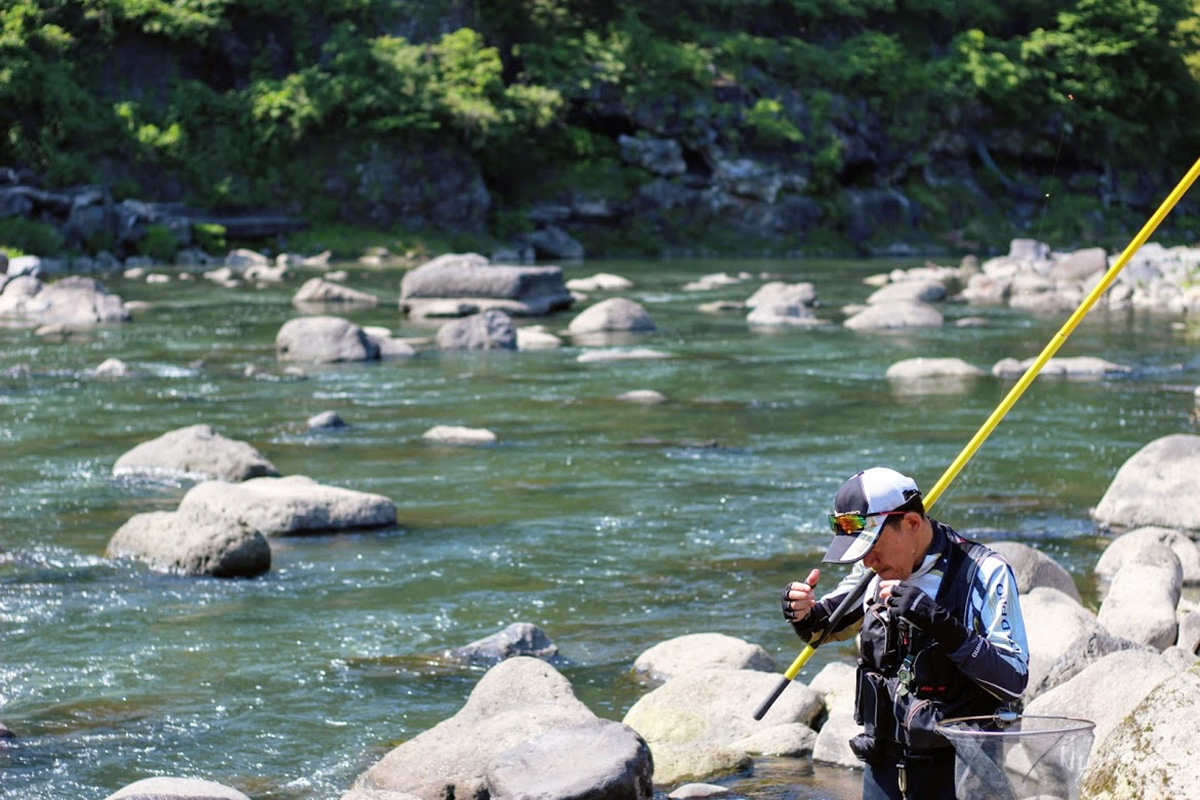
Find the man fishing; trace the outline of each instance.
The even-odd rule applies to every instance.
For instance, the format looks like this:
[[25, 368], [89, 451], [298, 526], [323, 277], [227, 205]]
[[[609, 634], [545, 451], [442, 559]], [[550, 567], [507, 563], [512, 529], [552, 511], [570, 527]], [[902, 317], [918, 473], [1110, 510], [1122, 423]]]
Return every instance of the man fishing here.
[[861, 602], [833, 624], [831, 639], [845, 639], [860, 631], [855, 718], [865, 729], [849, 743], [856, 756], [864, 762], [863, 800], [955, 800], [953, 746], [934, 729], [938, 721], [952, 717], [990, 715], [1020, 698], [1028, 679], [1028, 647], [1013, 571], [1000, 555], [928, 516], [914, 480], [888, 468], [876, 467], [856, 473], [838, 489], [829, 519], [834, 536], [823, 561], [855, 565], [850, 574], [819, 600], [813, 592], [821, 573], [814, 568], [805, 580], [788, 582], [782, 593], [783, 615], [808, 643], [824, 634], [834, 610], [868, 570], [875, 572]]

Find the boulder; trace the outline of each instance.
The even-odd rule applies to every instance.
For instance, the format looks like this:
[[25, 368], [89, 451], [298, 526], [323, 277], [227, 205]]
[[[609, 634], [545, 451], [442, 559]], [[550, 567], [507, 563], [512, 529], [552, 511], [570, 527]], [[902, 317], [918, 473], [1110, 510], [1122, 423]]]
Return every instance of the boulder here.
[[629, 349], [611, 348], [587, 349], [576, 357], [577, 363], [603, 363], [621, 361], [668, 359], [672, 357], [670, 353], [650, 348], [633, 348]]
[[891, 380], [922, 380], [932, 378], [970, 378], [986, 375], [985, 371], [959, 358], [927, 358], [919, 357], [894, 362], [886, 371], [885, 376]]
[[285, 323], [277, 333], [275, 343], [277, 360], [284, 361], [315, 363], [329, 363], [377, 360], [380, 356], [379, 345], [365, 333], [362, 327], [342, 318], [329, 316], [312, 316], [293, 319]]
[[[516, 657], [501, 661], [483, 676], [459, 713], [395, 748], [356, 779], [354, 789], [408, 792], [426, 800], [491, 796], [490, 780], [505, 782], [519, 766], [513, 762], [524, 758], [532, 770], [540, 770], [547, 779], [569, 783], [572, 775], [634, 775], [630, 784], [643, 787], [638, 778], [651, 770], [649, 755], [643, 752], [636, 734], [618, 723], [599, 720], [575, 695], [569, 682], [549, 664], [536, 658]], [[644, 798], [636, 788], [606, 795], [615, 798]], [[606, 797], [591, 793], [550, 795], [556, 797]], [[597, 745], [594, 751], [580, 745], [581, 739], [590, 739]], [[540, 738], [552, 732], [558, 732], [562, 738]], [[608, 768], [599, 767], [597, 761], [603, 759]], [[564, 758], [565, 748], [575, 748]]]
[[945, 283], [936, 280], [918, 279], [910, 279], [889, 283], [879, 288], [866, 299], [867, 304], [885, 304], [898, 302], [915, 303], [931, 303], [945, 300], [947, 292]]
[[896, 302], [878, 303], [869, 305], [844, 321], [844, 327], [856, 330], [876, 330], [939, 327], [944, 323], [944, 316], [930, 304], [900, 301]]
[[1120, 467], [1092, 514], [1093, 519], [1103, 528], [1121, 530], [1147, 526], [1156, 526], [1200, 533], [1200, 505], [1193, 503], [1180, 503], [1178, 499], [1197, 496], [1200, 492], [1200, 435], [1174, 434], [1154, 440], [1140, 449]]
[[168, 777], [156, 777], [136, 781], [109, 795], [105, 800], [251, 800], [248, 796], [239, 791], [212, 781], [188, 778]]
[[7, 281], [0, 292], [0, 318], [15, 319], [41, 325], [57, 324], [69, 327], [89, 327], [99, 324], [127, 322], [130, 316], [119, 296], [112, 294], [95, 279], [81, 276], [70, 276], [46, 285], [33, 276], [23, 275]]
[[652, 390], [632, 390], [618, 395], [616, 399], [625, 402], [650, 405], [667, 402], [667, 397], [658, 391]]
[[1182, 588], [1182, 570], [1178, 558], [1168, 545], [1149, 541], [1145, 546], [1133, 551], [1113, 577], [1098, 613], [1098, 620], [1110, 633], [1136, 642], [1150, 645], [1160, 651], [1175, 644], [1178, 634], [1178, 626], [1175, 611], [1180, 599]]
[[1181, 530], [1153, 526], [1149, 526], [1130, 531], [1116, 537], [1106, 546], [1093, 570], [1102, 587], [1106, 589], [1116, 574], [1123, 568], [1124, 564], [1135, 556], [1136, 552], [1152, 544], [1162, 544], [1170, 548], [1179, 560], [1182, 572], [1182, 580], [1185, 585], [1200, 585], [1200, 547]]
[[1092, 752], [1081, 783], [1081, 800], [1126, 800], [1130, 798], [1184, 798], [1200, 796], [1200, 762], [1196, 757], [1195, 721], [1200, 714], [1200, 664], [1163, 680]]
[[308, 477], [298, 475], [285, 477], [262, 477], [232, 485], [212, 481], [199, 484], [187, 492], [179, 506], [179, 512], [192, 512], [196, 517], [209, 516], [233, 519], [268, 536], [289, 536], [357, 530], [391, 526], [397, 522], [396, 505], [388, 498], [380, 495], [320, 484]]
[[490, 800], [531, 800], [535, 798], [568, 798], [582, 800], [649, 800], [653, 795], [653, 763], [648, 745], [626, 725], [599, 718], [574, 726], [548, 730], [497, 755], [486, 767], [485, 777]]
[[1022, 616], [1025, 623], [1029, 650], [1029, 687], [1038, 686], [1041, 680], [1062, 655], [1074, 648], [1081, 638], [1103, 629], [1094, 614], [1068, 595], [1056, 589], [1045, 587], [1038, 587], [1020, 597]]
[[279, 472], [261, 453], [248, 443], [229, 439], [216, 433], [208, 424], [199, 424], [168, 432], [155, 439], [140, 444], [119, 457], [114, 464], [113, 476], [132, 475], [151, 477], [177, 477], [211, 479], [234, 482], [260, 477], [278, 476]]
[[1183, 615], [1179, 623], [1179, 631], [1176, 645], [1194, 654], [1200, 653], [1200, 612], [1192, 611]]
[[484, 255], [469, 254], [448, 254], [434, 259], [406, 273], [401, 283], [400, 308], [411, 315], [420, 316], [419, 307], [430, 302], [449, 301], [463, 302], [475, 310], [500, 309], [513, 316], [537, 316], [568, 308], [575, 301], [564, 285], [562, 269], [557, 266], [512, 266], [492, 265]]
[[345, 428], [347, 424], [336, 411], [328, 410], [319, 413], [309, 418], [306, 422], [306, 427], [311, 430], [331, 430]]
[[751, 712], [778, 684], [778, 674], [756, 670], [698, 669], [683, 673], [643, 696], [628, 710], [623, 721], [644, 737], [654, 754], [656, 784], [672, 783], [685, 779], [703, 779], [719, 773], [698, 774], [697, 765], [708, 764], [711, 768], [724, 770], [743, 761], [737, 757], [750, 755], [735, 746], [740, 740], [775, 728], [800, 723], [811, 727], [824, 707], [820, 696], [806, 685], [794, 684], [780, 696], [761, 722], [754, 720]]
[[809, 306], [799, 303], [786, 304], [761, 305], [752, 309], [746, 318], [747, 325], [763, 327], [811, 327], [828, 324], [825, 320], [818, 318]]
[[305, 307], [331, 305], [350, 305], [366, 307], [372, 307], [378, 304], [378, 298], [368, 293], [353, 289], [321, 277], [313, 277], [304, 283], [292, 298], [292, 304], [301, 308]]
[[1012, 567], [1019, 592], [1025, 594], [1040, 586], [1050, 587], [1066, 594], [1077, 602], [1082, 602], [1078, 588], [1070, 573], [1051, 557], [1029, 545], [1013, 541], [1001, 541], [986, 544], [990, 548], [1000, 554]]
[[454, 659], [476, 663], [493, 664], [508, 658], [519, 656], [527, 656], [553, 661], [558, 653], [558, 648], [539, 627], [530, 623], [513, 623], [501, 631], [449, 651], [448, 656]]
[[517, 350], [517, 333], [512, 318], [502, 311], [494, 309], [445, 323], [437, 332], [437, 341], [439, 349], [445, 351], [511, 350]]
[[1154, 648], [1115, 636], [1102, 628], [1098, 627], [1075, 639], [1070, 648], [1059, 654], [1049, 667], [1039, 671], [1036, 680], [1031, 680], [1025, 692], [1026, 700], [1040, 696], [1043, 692], [1063, 684], [1097, 661], [1109, 654], [1129, 650], [1140, 650], [1155, 654]]
[[580, 313], [569, 323], [568, 330], [572, 335], [579, 335], [612, 332], [648, 332], [656, 330], [655, 324], [650, 316], [642, 306], [636, 302], [625, 298], [616, 297], [607, 299], [592, 306]]
[[562, 346], [562, 341], [559, 337], [539, 326], [518, 327], [516, 334], [517, 340], [517, 349], [522, 351], [555, 349]]
[[[1131, 373], [1132, 368], [1096, 357], [1075, 357], [1059, 358], [1049, 358], [1037, 376], [1055, 376], [1076, 379], [1096, 379], [1115, 374]], [[997, 377], [1006, 378], [1020, 378], [1037, 359], [1026, 359], [1022, 361], [1012, 358], [1006, 358], [996, 363], [992, 369], [992, 374]]]
[[107, 546], [107, 556], [115, 558], [129, 557], [144, 561], [157, 571], [187, 575], [225, 578], [254, 577], [269, 571], [271, 559], [270, 546], [262, 533], [237, 521], [193, 510], [170, 512], [159, 511], [137, 514], [114, 533]]
[[492, 431], [481, 428], [472, 428], [457, 426], [437, 425], [425, 432], [422, 437], [427, 440], [443, 444], [466, 445], [484, 445], [493, 444], [497, 441], [497, 437]]
[[854, 708], [857, 683], [857, 671], [853, 665], [843, 662], [830, 662], [810, 681], [809, 686], [821, 695], [827, 710], [827, 716], [819, 731], [813, 748], [812, 757], [814, 761], [850, 768], [862, 768], [862, 763], [848, 746], [854, 736], [863, 733], [863, 727], [854, 720]]
[[1043, 692], [1026, 704], [1023, 713], [1033, 716], [1063, 716], [1090, 720], [1095, 723], [1093, 746], [1101, 746], [1104, 740], [1139, 703], [1158, 685], [1176, 672], [1160, 654], [1148, 650], [1132, 649], [1113, 652], [1098, 659], [1069, 680]]
[[565, 285], [568, 290], [582, 292], [609, 291], [624, 291], [632, 288], [633, 284], [630, 280], [617, 275], [606, 273], [598, 273], [586, 278], [579, 278], [566, 281]]
[[636, 658], [633, 668], [635, 672], [644, 674], [654, 681], [665, 681], [697, 669], [716, 669], [753, 670], [773, 672], [776, 668], [772, 658], [763, 647], [720, 633], [696, 633], [669, 639], [650, 648]]
[[817, 296], [814, 285], [810, 282], [804, 282], [792, 284], [781, 281], [773, 281], [765, 284], [752, 294], [745, 302], [746, 307], [753, 309], [776, 306], [802, 306], [811, 307], [817, 302]]

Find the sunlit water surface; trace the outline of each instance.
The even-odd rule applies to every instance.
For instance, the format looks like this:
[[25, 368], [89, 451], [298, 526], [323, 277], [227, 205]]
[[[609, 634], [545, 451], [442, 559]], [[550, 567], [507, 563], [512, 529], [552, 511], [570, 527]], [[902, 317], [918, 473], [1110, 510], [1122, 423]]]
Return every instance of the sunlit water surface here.
[[[719, 631], [762, 645], [786, 668], [799, 644], [778, 613], [778, 588], [816, 564], [827, 540], [821, 517], [838, 483], [859, 467], [891, 464], [930, 488], [1012, 385], [989, 376], [929, 394], [889, 383], [883, 373], [894, 361], [915, 356], [957, 356], [988, 370], [1001, 357], [1034, 357], [1066, 319], [946, 304], [947, 326], [934, 330], [863, 334], [839, 326], [781, 331], [751, 330], [741, 314], [702, 314], [701, 301], [747, 298], [767, 274], [815, 283], [826, 319], [840, 323], [843, 307], [870, 294], [862, 278], [905, 262], [591, 262], [567, 267], [568, 278], [613, 271], [636, 281], [628, 296], [644, 304], [660, 328], [635, 343], [671, 354], [664, 360], [579, 364], [579, 345], [546, 352], [422, 355], [410, 361], [308, 367], [304, 379], [288, 379], [274, 357], [274, 334], [296, 312], [289, 300], [308, 272], [275, 287], [224, 289], [204, 280], [156, 285], [113, 278], [107, 285], [127, 301], [148, 301], [132, 322], [55, 341], [21, 328], [0, 328], [0, 501], [0, 718], [19, 738], [0, 746], [0, 794], [27, 800], [100, 799], [130, 782], [156, 775], [194, 776], [232, 785], [259, 800], [335, 799], [387, 750], [456, 713], [482, 673], [437, 662], [436, 655], [524, 620], [538, 624], [557, 643], [576, 692], [598, 715], [616, 720], [649, 688], [630, 673], [634, 658], [659, 641], [689, 633]], [[1120, 464], [1160, 435], [1195, 431], [1193, 388], [1200, 380], [1196, 323], [1165, 315], [1092, 313], [1059, 354], [1100, 356], [1135, 368], [1129, 376], [1089, 382], [1039, 378], [944, 495], [934, 515], [976, 539], [1025, 541], [1059, 559], [1091, 599], [1091, 569], [1105, 541], [1088, 517]], [[159, 484], [112, 477], [114, 459], [142, 441], [198, 422], [257, 447], [282, 473], [389, 496], [397, 503], [400, 523], [394, 530], [274, 541], [271, 573], [252, 581], [162, 576], [135, 562], [105, 559], [108, 538], [133, 514], [174, 508], [190, 483]], [[753, 799], [857, 797], [858, 774], [791, 759], [763, 759], [750, 772], [720, 781]], [[431, 336], [436, 329], [407, 322], [397, 308], [401, 272], [350, 266], [350, 285], [379, 295], [379, 308], [341, 313], [359, 324], [385, 325], [401, 336]], [[459, 448], [429, 444], [421, 435], [437, 423], [489, 428], [500, 438], [495, 447]], [[715, 292], [684, 292], [683, 284], [706, 273], [742, 270], [756, 278]], [[342, 431], [309, 432], [306, 418], [332, 408], [351, 425]], [[124, 360], [139, 374], [122, 380], [88, 373], [110, 356]], [[655, 389], [670, 398], [662, 405], [632, 405], [615, 398], [633, 389]], [[853, 653], [841, 644], [820, 650], [799, 678]], [[565, 330], [573, 311], [540, 322]], [[964, 316], [983, 316], [983, 327], [954, 327]]]

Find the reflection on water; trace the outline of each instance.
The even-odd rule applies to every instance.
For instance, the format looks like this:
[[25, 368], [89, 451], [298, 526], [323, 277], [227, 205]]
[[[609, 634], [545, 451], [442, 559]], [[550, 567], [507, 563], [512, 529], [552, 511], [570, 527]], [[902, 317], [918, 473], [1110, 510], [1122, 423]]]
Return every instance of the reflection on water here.
[[[608, 271], [628, 276], [660, 330], [619, 346], [653, 348], [669, 358], [580, 363], [583, 347], [563, 334], [571, 313], [536, 321], [565, 336], [563, 350], [444, 356], [427, 352], [409, 361], [312, 367], [295, 377], [274, 361], [274, 333], [297, 313], [289, 298], [310, 273], [265, 290], [220, 288], [203, 281], [150, 285], [114, 279], [108, 286], [128, 300], [149, 301], [132, 323], [60, 339], [38, 339], [27, 328], [0, 328], [0, 493], [6, 514], [0, 533], [0, 717], [20, 738], [0, 748], [4, 789], [22, 799], [101, 798], [125, 784], [156, 774], [204, 776], [271, 800], [335, 798], [384, 751], [458, 711], [481, 672], [440, 661], [440, 654], [520, 621], [535, 622], [557, 643], [576, 692], [597, 714], [618, 720], [647, 687], [629, 673], [637, 654], [668, 637], [714, 630], [762, 644], [786, 667], [799, 646], [777, 614], [777, 588], [814, 564], [826, 545], [820, 518], [835, 487], [856, 468], [887, 463], [930, 487], [1012, 385], [989, 374], [933, 391], [885, 379], [886, 367], [906, 357], [958, 357], [987, 371], [998, 359], [1034, 357], [1063, 322], [1010, 311], [945, 305], [946, 318], [982, 317], [980, 326], [872, 334], [831, 326], [775, 332], [748, 327], [741, 313], [702, 313], [699, 303], [748, 298], [761, 279], [693, 294], [682, 286], [707, 273], [748, 271], [815, 283], [825, 319], [871, 293], [860, 279], [895, 262], [620, 262], [569, 267], [570, 278]], [[1135, 368], [1131, 375], [1096, 381], [1038, 380], [941, 499], [934, 514], [977, 539], [1018, 539], [1043, 549], [1070, 569], [1088, 598], [1092, 566], [1104, 542], [1087, 516], [1120, 465], [1139, 447], [1164, 434], [1195, 431], [1191, 388], [1200, 382], [1200, 358], [1177, 318], [1123, 313], [1085, 319], [1061, 354], [1098, 356]], [[155, 574], [136, 562], [103, 558], [108, 537], [134, 513], [174, 508], [190, 484], [113, 478], [112, 463], [135, 444], [197, 422], [254, 445], [284, 473], [389, 496], [398, 504], [400, 525], [385, 531], [274, 541], [271, 573], [251, 581], [196, 580]], [[750, 774], [724, 780], [748, 797], [763, 798], [857, 797], [859, 774], [788, 759], [766, 759]], [[398, 336], [431, 336], [432, 327], [405, 322], [396, 307], [400, 274], [350, 268], [349, 284], [382, 297], [377, 308], [340, 312], [359, 324], [387, 326]], [[499, 438], [490, 448], [444, 447], [421, 439], [437, 424], [488, 428]], [[334, 409], [350, 426], [336, 431], [307, 431], [307, 418]], [[800, 678], [852, 653], [840, 644], [820, 650]], [[135, 375], [108, 379], [92, 373], [109, 356], [128, 362]], [[667, 396], [660, 405], [620, 402], [619, 394], [647, 388]]]

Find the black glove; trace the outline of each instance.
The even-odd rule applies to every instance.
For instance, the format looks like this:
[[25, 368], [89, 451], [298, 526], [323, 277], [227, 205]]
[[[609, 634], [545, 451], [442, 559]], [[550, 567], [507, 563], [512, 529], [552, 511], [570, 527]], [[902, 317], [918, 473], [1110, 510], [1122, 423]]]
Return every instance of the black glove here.
[[905, 620], [935, 639], [944, 652], [951, 653], [959, 649], [966, 641], [970, 634], [968, 630], [945, 609], [914, 585], [902, 582], [894, 587], [886, 603], [891, 615]]
[[781, 595], [781, 600], [782, 612], [785, 620], [791, 623], [798, 622], [800, 618], [797, 615], [796, 611], [789, 606], [789, 592], [792, 588], [793, 582], [789, 582], [783, 588]]

